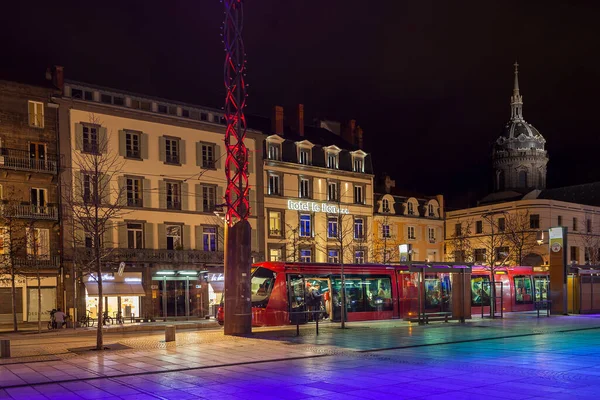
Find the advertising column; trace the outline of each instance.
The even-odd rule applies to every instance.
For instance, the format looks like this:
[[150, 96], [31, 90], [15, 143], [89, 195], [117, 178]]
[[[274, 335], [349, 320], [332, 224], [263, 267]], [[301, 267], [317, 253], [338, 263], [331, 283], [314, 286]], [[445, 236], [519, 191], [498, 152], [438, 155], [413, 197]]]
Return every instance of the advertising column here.
[[567, 231], [567, 227], [555, 227], [549, 229], [550, 279], [550, 300], [552, 301], [551, 310], [552, 314], [567, 314], [567, 270], [566, 265]]

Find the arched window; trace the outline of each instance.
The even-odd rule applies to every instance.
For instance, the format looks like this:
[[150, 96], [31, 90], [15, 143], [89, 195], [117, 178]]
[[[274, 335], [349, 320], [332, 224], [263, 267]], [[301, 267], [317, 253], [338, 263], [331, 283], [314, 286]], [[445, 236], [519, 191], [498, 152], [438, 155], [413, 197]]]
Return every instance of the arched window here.
[[383, 212], [389, 212], [390, 210], [389, 204], [389, 200], [387, 199], [383, 199], [382, 202], [382, 208]]
[[527, 171], [525, 170], [521, 170], [518, 175], [518, 185], [520, 188], [524, 188], [528, 187], [527, 178]]
[[497, 190], [500, 191], [504, 191], [505, 189], [505, 174], [503, 170], [499, 170], [497, 174]]

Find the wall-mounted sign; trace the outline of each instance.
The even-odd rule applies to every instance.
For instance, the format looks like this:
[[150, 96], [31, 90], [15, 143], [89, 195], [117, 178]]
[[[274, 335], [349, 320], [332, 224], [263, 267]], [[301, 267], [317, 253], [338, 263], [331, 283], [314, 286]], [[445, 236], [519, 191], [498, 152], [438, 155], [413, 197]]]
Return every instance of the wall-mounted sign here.
[[[115, 280], [115, 279], [114, 275], [104, 274], [102, 274], [102, 280], [105, 281], [110, 281]], [[91, 274], [88, 278], [88, 282], [93, 282], [97, 281], [97, 280], [95, 275]]]
[[349, 208], [344, 208], [337, 205], [325, 203], [321, 203], [309, 201], [295, 200], [287, 200], [287, 206], [289, 210], [300, 211], [314, 212], [318, 212], [336, 214], [350, 214]]
[[211, 273], [213, 274], [208, 274], [208, 278], [207, 281], [224, 281], [224, 274], [222, 273]]

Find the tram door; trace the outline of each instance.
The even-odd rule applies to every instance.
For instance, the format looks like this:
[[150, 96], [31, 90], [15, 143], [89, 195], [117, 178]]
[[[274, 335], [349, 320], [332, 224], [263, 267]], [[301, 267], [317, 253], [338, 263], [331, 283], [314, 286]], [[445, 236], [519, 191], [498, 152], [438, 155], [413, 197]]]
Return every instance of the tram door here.
[[534, 295], [535, 301], [541, 301], [548, 300], [548, 276], [533, 276], [534, 288]]
[[[310, 320], [314, 320], [314, 316], [303, 312], [310, 311], [321, 311], [320, 318], [329, 318], [331, 313], [327, 311], [328, 305], [330, 302], [330, 279], [325, 277], [297, 275], [288, 275], [288, 286], [290, 319], [292, 324], [299, 322], [304, 323]], [[319, 294], [316, 297], [311, 295], [312, 290]]]

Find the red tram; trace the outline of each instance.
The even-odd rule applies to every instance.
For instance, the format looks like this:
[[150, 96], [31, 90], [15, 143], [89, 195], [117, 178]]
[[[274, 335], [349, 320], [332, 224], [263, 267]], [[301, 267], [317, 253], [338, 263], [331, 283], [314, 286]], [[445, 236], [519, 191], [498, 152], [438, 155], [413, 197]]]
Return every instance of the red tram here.
[[[415, 318], [419, 312], [452, 314], [458, 293], [452, 293], [453, 275], [438, 269], [434, 272], [428, 272], [426, 268], [422, 275], [412, 271], [409, 266], [397, 265], [353, 264], [344, 266], [345, 307], [342, 307], [342, 295], [341, 266], [336, 264], [316, 264], [273, 262], [264, 262], [253, 265], [251, 282], [252, 300], [252, 318], [254, 326], [274, 326], [306, 321], [309, 317], [303, 312], [316, 309], [311, 302], [311, 294], [316, 288], [322, 299], [318, 303], [326, 318], [332, 321], [340, 321], [343, 308], [346, 322], [403, 318], [408, 319]], [[514, 267], [495, 272], [497, 285], [497, 296], [503, 295], [502, 305], [505, 311], [518, 311], [533, 310], [533, 300], [545, 296], [549, 280], [547, 273], [534, 273], [532, 267]], [[490, 272], [480, 267], [472, 267], [470, 299], [466, 299], [475, 315], [481, 312], [481, 306], [489, 306], [489, 296], [491, 292]], [[222, 306], [216, 316], [219, 323], [223, 322]]]

